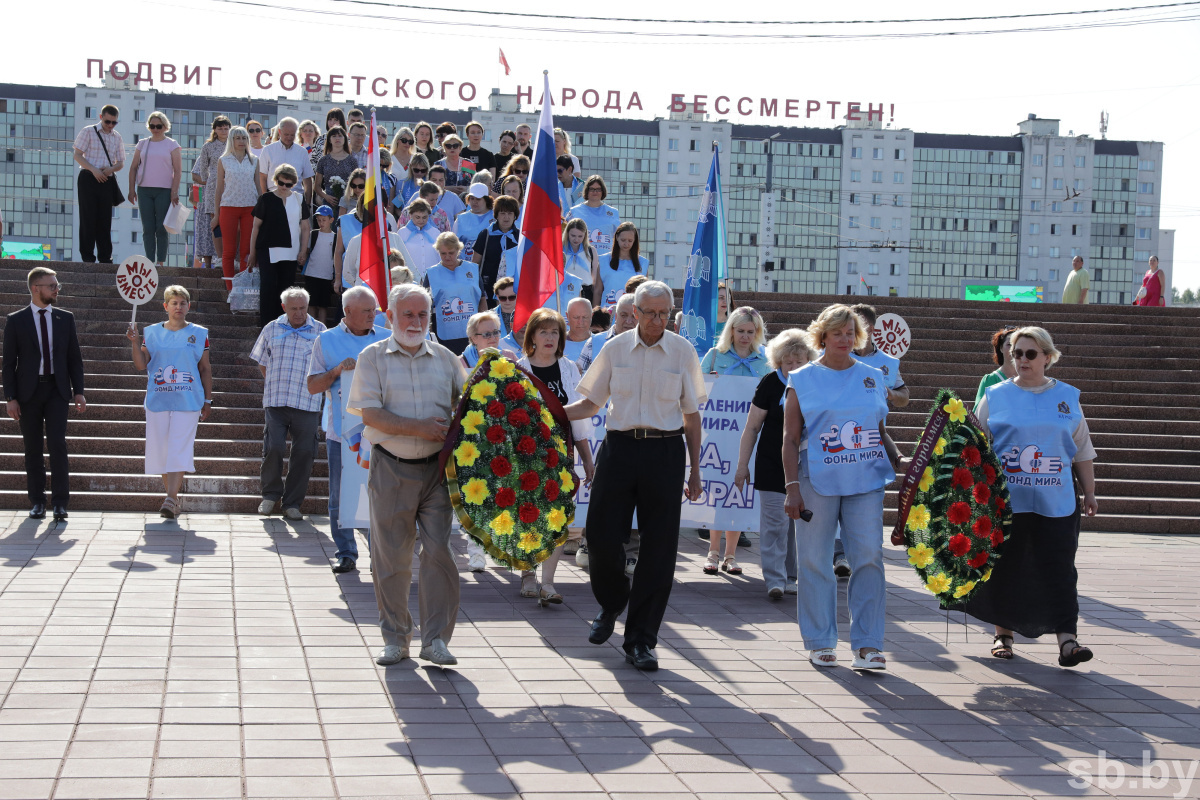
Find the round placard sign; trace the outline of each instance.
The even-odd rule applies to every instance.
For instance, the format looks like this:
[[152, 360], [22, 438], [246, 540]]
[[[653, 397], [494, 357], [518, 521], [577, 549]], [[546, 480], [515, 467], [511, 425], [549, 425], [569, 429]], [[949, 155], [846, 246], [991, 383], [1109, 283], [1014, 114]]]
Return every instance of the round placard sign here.
[[135, 306], [146, 303], [154, 297], [159, 286], [159, 278], [155, 264], [144, 256], [135, 255], [127, 258], [117, 267], [116, 278], [116, 285], [119, 293], [126, 301]]
[[909, 326], [903, 318], [893, 313], [885, 313], [877, 318], [873, 333], [873, 340], [877, 349], [886, 354], [895, 358], [902, 358], [907, 352], [911, 344], [911, 332]]

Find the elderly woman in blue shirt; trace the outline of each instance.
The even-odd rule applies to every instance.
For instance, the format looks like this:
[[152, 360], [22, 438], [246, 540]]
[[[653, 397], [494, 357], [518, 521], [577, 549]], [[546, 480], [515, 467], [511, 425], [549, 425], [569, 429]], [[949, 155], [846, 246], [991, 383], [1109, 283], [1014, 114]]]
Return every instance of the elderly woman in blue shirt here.
[[[764, 323], [758, 311], [750, 307], [740, 307], [730, 314], [716, 345], [706, 353], [701, 362], [701, 373], [708, 374], [739, 376], [760, 379], [772, 371], [764, 349], [765, 333]], [[721, 569], [732, 575], [740, 575], [743, 571], [736, 559], [736, 550], [743, 533], [734, 531], [711, 530], [709, 534], [709, 550], [704, 569], [705, 574], [716, 575]], [[721, 561], [720, 545], [722, 533], [725, 535], [725, 552]]]

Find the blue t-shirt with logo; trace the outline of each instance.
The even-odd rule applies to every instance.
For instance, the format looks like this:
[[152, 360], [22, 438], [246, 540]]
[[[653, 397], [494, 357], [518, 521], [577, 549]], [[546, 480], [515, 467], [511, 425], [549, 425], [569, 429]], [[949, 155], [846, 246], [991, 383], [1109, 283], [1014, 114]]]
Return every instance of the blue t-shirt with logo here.
[[603, 296], [601, 300], [601, 306], [609, 306], [616, 303], [623, 293], [625, 285], [629, 279], [639, 274], [646, 275], [649, 266], [646, 257], [638, 255], [639, 269], [635, 269], [632, 261], [628, 259], [621, 259], [618, 263], [618, 267], [614, 270], [611, 266], [611, 256], [601, 257], [599, 267], [599, 275], [603, 285]]
[[199, 411], [203, 408], [204, 389], [200, 379], [198, 366], [209, 346], [208, 330], [191, 322], [177, 332], [167, 329], [164, 322], [145, 327], [144, 344], [150, 355], [145, 409], [152, 412], [173, 411]]
[[588, 240], [601, 255], [613, 251], [616, 228], [621, 224], [620, 214], [615, 207], [605, 204], [595, 208], [583, 203], [571, 208], [566, 219], [582, 219], [588, 226]]
[[471, 316], [477, 313], [482, 295], [478, 282], [478, 266], [470, 262], [460, 262], [459, 266], [453, 270], [439, 264], [429, 269], [422, 280], [422, 285], [429, 289], [432, 296], [432, 311], [433, 329], [441, 343], [459, 355], [468, 343], [467, 324]]

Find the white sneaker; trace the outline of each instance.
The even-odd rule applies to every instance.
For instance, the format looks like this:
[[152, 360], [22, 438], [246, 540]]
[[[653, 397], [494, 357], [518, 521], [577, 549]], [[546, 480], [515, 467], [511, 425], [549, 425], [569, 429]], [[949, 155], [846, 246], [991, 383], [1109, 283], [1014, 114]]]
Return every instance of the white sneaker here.
[[429, 661], [440, 666], [448, 666], [457, 664], [457, 659], [451, 654], [443, 640], [439, 639], [434, 640], [422, 648], [419, 655], [421, 659]]
[[637, 558], [627, 558], [625, 564], [625, 574], [630, 577], [633, 577], [637, 563]]
[[589, 561], [588, 548], [586, 544], [580, 546], [575, 556], [576, 567], [586, 572], [589, 570]]
[[283, 516], [287, 519], [293, 521], [299, 521], [303, 520], [303, 515], [299, 509], [294, 507], [289, 507], [284, 509]]
[[768, 591], [768, 597], [773, 600], [777, 600], [782, 598], [784, 594], [784, 590], [777, 586], [772, 586]]
[[487, 566], [486, 560], [483, 552], [475, 552], [470, 555], [468, 561], [468, 566], [471, 571], [477, 573], [481, 573], [485, 571]]
[[277, 502], [274, 500], [265, 499], [258, 505], [258, 513], [265, 516], [270, 515], [273, 511]]
[[848, 578], [851, 574], [851, 567], [844, 554], [835, 559], [834, 564], [834, 573], [836, 577], [843, 578]]
[[395, 664], [400, 661], [409, 657], [409, 649], [407, 646], [393, 645], [386, 645], [376, 660], [377, 665], [386, 666]]

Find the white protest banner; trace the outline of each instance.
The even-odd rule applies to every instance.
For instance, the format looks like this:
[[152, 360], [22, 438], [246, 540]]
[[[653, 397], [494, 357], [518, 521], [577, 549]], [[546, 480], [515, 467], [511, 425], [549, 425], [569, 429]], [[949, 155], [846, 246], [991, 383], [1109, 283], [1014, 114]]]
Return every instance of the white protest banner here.
[[911, 344], [911, 331], [905, 320], [897, 314], [891, 313], [885, 313], [877, 318], [873, 331], [873, 338], [876, 348], [887, 355], [896, 358], [902, 358], [907, 352]]
[[[681, 494], [682, 511], [681, 526], [756, 532], [760, 523], [753, 480], [741, 491], [732, 482], [737, 465], [740, 437], [748, 415], [751, 400], [758, 383], [757, 378], [706, 376], [707, 401], [701, 411], [703, 426], [700, 459], [703, 494], [697, 501], [689, 501]], [[596, 428], [587, 442], [595, 460], [605, 434], [605, 410], [592, 418]], [[585, 525], [591, 487], [581, 486], [576, 498], [576, 515], [572, 526], [581, 527]], [[576, 473], [582, 475], [581, 463], [576, 455]], [[633, 527], [638, 527], [635, 516]], [[753, 456], [750, 465], [753, 472]]]
[[157, 292], [159, 281], [157, 270], [153, 262], [141, 255], [134, 255], [125, 259], [118, 267], [116, 273], [116, 286], [120, 295], [133, 306], [131, 324], [136, 321], [136, 310], [138, 306], [151, 300]]
[[[364, 425], [362, 417], [347, 412], [344, 408], [344, 403], [340, 403], [343, 407], [341, 425], [342, 434], [341, 449], [341, 488], [338, 524], [343, 529], [370, 528], [369, 505], [367, 492], [368, 470], [372, 445], [363, 437]], [[338, 443], [327, 442], [327, 447]]]

